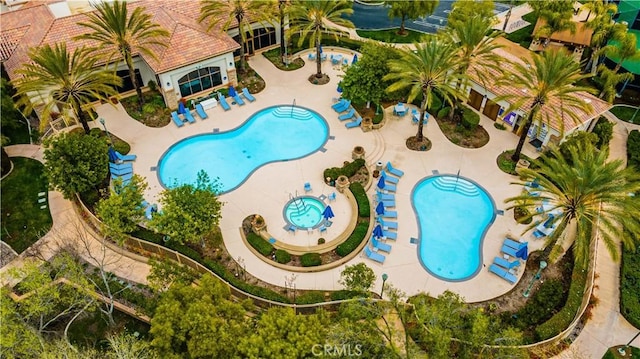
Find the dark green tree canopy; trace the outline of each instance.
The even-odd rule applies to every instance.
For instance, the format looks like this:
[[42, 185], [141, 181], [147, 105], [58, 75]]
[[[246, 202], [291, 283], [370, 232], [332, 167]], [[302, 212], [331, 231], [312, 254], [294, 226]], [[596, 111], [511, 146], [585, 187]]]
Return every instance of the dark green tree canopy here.
[[402, 1], [385, 1], [385, 5], [389, 7], [388, 15], [391, 19], [398, 18], [402, 21], [398, 33], [401, 34], [406, 34], [405, 25], [405, 20], [415, 20], [422, 17], [426, 17], [432, 14], [439, 5], [439, 0], [433, 0], [427, 1], [419, 0], [406, 0]]
[[65, 198], [70, 199], [77, 193], [83, 192], [95, 187], [106, 179], [108, 174], [108, 146], [105, 139], [91, 135], [81, 135], [77, 133], [63, 133], [45, 142], [44, 158], [45, 162], [45, 172], [52, 187], [62, 193]]

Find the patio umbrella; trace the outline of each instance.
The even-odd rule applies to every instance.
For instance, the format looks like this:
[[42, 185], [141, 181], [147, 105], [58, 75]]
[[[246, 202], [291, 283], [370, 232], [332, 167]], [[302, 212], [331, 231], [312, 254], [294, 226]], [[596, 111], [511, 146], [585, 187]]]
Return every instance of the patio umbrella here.
[[379, 238], [383, 236], [383, 232], [382, 228], [380, 224], [377, 224], [372, 233], [375, 237]]
[[352, 65], [356, 63], [358, 59], [357, 54], [354, 54], [354, 56], [352, 60]]
[[319, 47], [319, 51], [321, 55], [323, 53], [323, 49], [321, 44]]
[[237, 93], [234, 87], [230, 85], [228, 94], [230, 97], [234, 97], [237, 96]]
[[516, 255], [517, 258], [521, 258], [525, 261], [528, 257], [528, 246], [526, 242], [521, 248], [517, 250]]
[[323, 216], [325, 220], [329, 220], [329, 219], [334, 217], [335, 216], [330, 205], [328, 205], [324, 210], [322, 213]]
[[185, 112], [185, 108], [183, 103], [181, 102], [179, 102], [178, 111], [179, 114], [184, 114]]
[[382, 174], [379, 178], [377, 185], [378, 188], [383, 189], [384, 189], [385, 185], [385, 179], [383, 175]]
[[118, 158], [113, 147], [109, 147], [108, 152], [109, 162], [116, 163], [118, 159]]
[[376, 207], [376, 214], [379, 215], [384, 215], [385, 211], [383, 202], [378, 202], [378, 205]]

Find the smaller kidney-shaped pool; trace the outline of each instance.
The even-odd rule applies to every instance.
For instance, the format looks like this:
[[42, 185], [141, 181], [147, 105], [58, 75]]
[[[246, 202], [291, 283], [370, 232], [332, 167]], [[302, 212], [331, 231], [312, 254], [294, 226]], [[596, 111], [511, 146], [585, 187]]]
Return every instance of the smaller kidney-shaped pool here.
[[441, 279], [449, 281], [460, 281], [469, 279], [479, 272], [482, 262], [482, 244], [485, 234], [495, 218], [495, 204], [489, 194], [479, 185], [472, 180], [453, 175], [439, 175], [426, 178], [416, 184], [412, 193], [412, 205], [418, 221], [420, 231], [418, 253], [422, 265], [431, 274]]

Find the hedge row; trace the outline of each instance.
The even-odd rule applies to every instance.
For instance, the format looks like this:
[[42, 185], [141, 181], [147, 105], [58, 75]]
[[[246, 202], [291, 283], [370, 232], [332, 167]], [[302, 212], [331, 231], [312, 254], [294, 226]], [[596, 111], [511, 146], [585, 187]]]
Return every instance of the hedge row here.
[[633, 167], [640, 171], [640, 133], [638, 130], [634, 130], [629, 133], [627, 141], [627, 150], [628, 166]]
[[575, 265], [573, 271], [571, 284], [565, 306], [556, 314], [546, 322], [540, 325], [535, 329], [536, 335], [539, 340], [544, 340], [552, 337], [558, 334], [567, 328], [571, 323], [575, 317], [581, 305], [585, 288], [587, 276], [587, 272], [579, 269], [579, 265]]
[[246, 238], [249, 244], [261, 254], [264, 256], [270, 256], [274, 249], [273, 245], [258, 235], [252, 232], [247, 234]]
[[318, 266], [322, 264], [322, 260], [319, 253], [311, 252], [310, 253], [306, 253], [301, 256], [300, 259], [301, 264], [303, 267], [307, 267]]
[[338, 178], [341, 174], [347, 177], [352, 177], [361, 167], [365, 166], [365, 159], [357, 159], [341, 167], [334, 167], [325, 169], [323, 174], [325, 178], [330, 178], [334, 180]]
[[370, 218], [370, 202], [365, 190], [362, 185], [358, 182], [350, 183], [350, 189], [354, 196], [356, 200], [358, 208], [358, 213], [359, 217]]
[[363, 222], [357, 224], [353, 232], [349, 238], [345, 241], [336, 247], [336, 253], [342, 257], [344, 257], [356, 249], [360, 244], [365, 237], [367, 233], [369, 225], [369, 221]]
[[285, 264], [291, 261], [291, 256], [287, 251], [282, 249], [278, 249], [275, 253], [275, 258], [278, 263]]
[[640, 328], [640, 297], [638, 294], [638, 288], [640, 285], [640, 254], [640, 245], [638, 245], [634, 254], [631, 250], [623, 249], [622, 254], [622, 261], [620, 279], [620, 289], [621, 293], [620, 302], [620, 310], [624, 317], [636, 328]]
[[298, 304], [308, 304], [321, 303], [325, 301], [324, 294], [324, 292], [320, 291], [309, 291], [301, 294], [296, 297], [295, 303]]

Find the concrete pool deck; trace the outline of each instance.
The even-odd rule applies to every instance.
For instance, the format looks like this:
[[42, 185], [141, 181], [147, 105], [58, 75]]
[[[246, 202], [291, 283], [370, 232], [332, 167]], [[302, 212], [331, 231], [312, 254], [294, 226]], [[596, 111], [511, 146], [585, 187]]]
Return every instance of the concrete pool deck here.
[[[241, 240], [239, 232], [242, 220], [249, 215], [257, 213], [265, 217], [270, 234], [278, 240], [297, 245], [314, 245], [320, 236], [328, 238], [342, 232], [352, 215], [352, 210], [345, 197], [339, 194], [331, 204], [335, 214], [332, 225], [325, 234], [299, 232], [295, 234], [285, 231], [282, 210], [290, 195], [304, 194], [303, 183], [310, 182], [313, 196], [326, 195], [336, 190], [323, 182], [322, 170], [328, 167], [341, 166], [344, 161], [350, 161], [353, 147], [359, 145], [365, 147], [367, 164], [371, 170], [377, 161], [389, 162], [405, 172], [397, 187], [396, 197], [399, 229], [397, 242], [389, 242], [393, 249], [382, 266], [359, 255], [346, 265], [364, 262], [376, 272], [378, 279], [375, 288], [380, 288], [382, 272], [389, 276], [388, 282], [410, 295], [421, 292], [437, 295], [446, 290], [454, 291], [470, 302], [486, 300], [508, 292], [513, 286], [483, 268], [475, 278], [462, 282], [447, 282], [428, 275], [419, 262], [416, 245], [410, 243], [410, 238], [418, 236], [418, 225], [410, 201], [410, 194], [416, 183], [436, 170], [443, 174], [460, 174], [478, 182], [490, 193], [499, 209], [505, 209], [504, 199], [518, 194], [520, 188], [508, 184], [516, 178], [497, 169], [496, 158], [501, 152], [515, 146], [517, 138], [514, 134], [495, 129], [492, 121], [481, 116], [481, 123], [492, 138], [482, 149], [465, 149], [454, 144], [444, 137], [434, 120], [425, 125], [424, 133], [434, 144], [428, 152], [414, 152], [406, 149], [405, 140], [416, 132], [409, 115], [400, 118], [387, 109], [385, 125], [381, 129], [365, 133], [359, 128], [347, 129], [330, 106], [338, 95], [336, 88], [342, 74], [340, 66], [332, 66], [329, 60], [323, 63], [323, 69], [331, 78], [330, 83], [322, 86], [310, 84], [306, 78], [316, 71], [313, 63], [303, 53], [306, 65], [299, 70], [287, 72], [280, 71], [261, 55], [253, 56], [248, 63], [265, 79], [266, 88], [255, 95], [256, 101], [243, 106], [231, 105], [232, 109], [226, 112], [219, 106], [208, 110], [209, 119], [177, 128], [172, 122], [161, 128], [149, 128], [130, 118], [120, 106], [104, 105], [97, 108], [98, 115], [106, 120], [108, 130], [131, 144], [131, 152], [139, 156], [133, 169], [148, 180], [147, 202], [156, 202], [162, 187], [153, 168], [165, 150], [179, 140], [201, 133], [230, 130], [240, 125], [254, 113], [268, 106], [293, 104], [313, 109], [326, 118], [330, 128], [330, 140], [325, 144], [326, 152], [319, 151], [299, 160], [272, 163], [258, 169], [237, 189], [220, 197], [225, 203], [220, 224], [229, 253], [236, 259], [242, 258], [248, 271], [262, 280], [282, 286], [289, 272], [275, 268], [253, 255]], [[483, 246], [483, 264], [488, 267], [499, 252], [506, 233], [520, 234], [523, 227], [514, 222], [511, 210], [499, 215], [487, 233]], [[295, 283], [298, 289], [342, 289], [338, 282], [343, 266], [319, 273], [299, 273]], [[529, 239], [531, 251], [541, 247], [542, 241]], [[525, 153], [535, 157], [534, 147], [526, 147]], [[376, 186], [374, 182], [367, 192], [372, 195]], [[329, 53], [338, 51], [324, 49]]]

